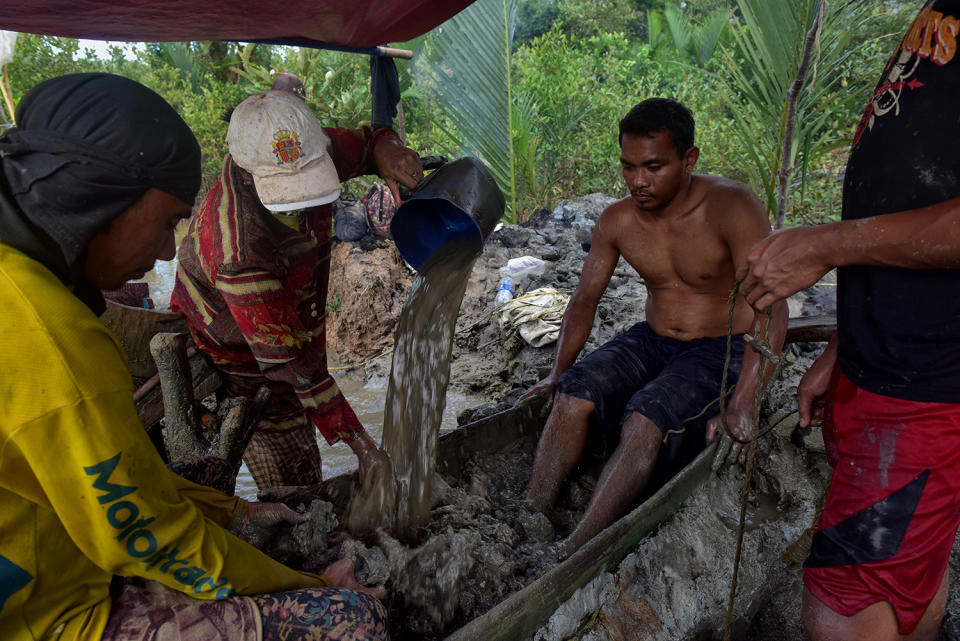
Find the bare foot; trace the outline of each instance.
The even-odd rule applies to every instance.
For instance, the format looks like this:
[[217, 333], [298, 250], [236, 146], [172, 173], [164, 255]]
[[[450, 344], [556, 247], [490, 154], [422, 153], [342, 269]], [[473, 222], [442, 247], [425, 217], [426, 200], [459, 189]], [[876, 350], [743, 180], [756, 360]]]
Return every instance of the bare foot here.
[[550, 547], [558, 562], [563, 562], [569, 558], [576, 549], [572, 547], [569, 538], [568, 539], [564, 539], [553, 544]]

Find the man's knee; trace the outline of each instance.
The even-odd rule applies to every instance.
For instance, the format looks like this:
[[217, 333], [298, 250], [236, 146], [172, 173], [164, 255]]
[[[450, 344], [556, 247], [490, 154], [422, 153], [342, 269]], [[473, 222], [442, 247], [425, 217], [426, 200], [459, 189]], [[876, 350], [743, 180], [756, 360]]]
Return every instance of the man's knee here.
[[663, 434], [659, 426], [649, 418], [638, 412], [632, 412], [625, 420], [622, 426], [620, 440], [633, 446], [658, 451], [663, 440]]
[[591, 401], [567, 394], [559, 392], [555, 396], [551, 413], [559, 417], [587, 419], [595, 408], [595, 404]]

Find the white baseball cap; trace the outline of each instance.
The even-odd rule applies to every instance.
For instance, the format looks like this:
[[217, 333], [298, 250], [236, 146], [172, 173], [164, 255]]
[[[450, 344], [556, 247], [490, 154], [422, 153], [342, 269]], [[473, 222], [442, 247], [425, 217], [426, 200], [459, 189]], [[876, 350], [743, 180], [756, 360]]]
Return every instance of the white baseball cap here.
[[267, 210], [280, 212], [296, 210], [329, 203], [339, 198], [340, 184], [336, 168], [328, 152], [330, 141], [318, 120], [303, 100], [291, 92], [271, 90], [253, 95], [236, 107], [231, 117], [227, 134], [227, 143], [230, 154], [238, 165], [252, 174], [257, 195]]

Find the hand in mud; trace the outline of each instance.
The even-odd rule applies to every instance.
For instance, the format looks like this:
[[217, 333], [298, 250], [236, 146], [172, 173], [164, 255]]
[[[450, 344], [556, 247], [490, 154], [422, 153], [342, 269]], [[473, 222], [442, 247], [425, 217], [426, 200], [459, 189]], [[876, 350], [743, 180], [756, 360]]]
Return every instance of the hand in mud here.
[[327, 579], [333, 587], [339, 587], [370, 594], [376, 598], [382, 600], [386, 598], [386, 591], [384, 587], [370, 588], [363, 586], [357, 582], [354, 573], [355, 566], [353, 560], [349, 558], [342, 558], [328, 566], [322, 573]]
[[524, 403], [538, 397], [544, 397], [548, 399], [548, 404], [553, 395], [556, 385], [556, 378], [551, 375], [539, 382], [518, 398], [518, 403]]
[[373, 151], [374, 160], [379, 174], [386, 182], [398, 207], [401, 203], [399, 184], [414, 189], [424, 177], [423, 168], [419, 156], [412, 150], [402, 144], [398, 138], [388, 134], [379, 139]]
[[[725, 465], [745, 464], [748, 444], [739, 442], [730, 437], [725, 431], [721, 422], [721, 416], [718, 415], [708, 421], [707, 428], [707, 442], [713, 442], [719, 434], [720, 440], [712, 464], [713, 472], [719, 472]], [[752, 412], [750, 407], [742, 407], [731, 405], [726, 409], [726, 422], [731, 434], [741, 441], [749, 441], [753, 435]]]
[[271, 527], [282, 523], [297, 524], [306, 520], [306, 516], [296, 512], [283, 503], [265, 502], [248, 502], [240, 524], [249, 524], [262, 527]]
[[236, 517], [235, 522], [231, 530], [242, 539], [258, 548], [267, 543], [273, 530], [281, 523], [296, 524], [306, 520], [306, 516], [294, 511], [282, 503], [264, 502], [248, 502], [242, 512]]

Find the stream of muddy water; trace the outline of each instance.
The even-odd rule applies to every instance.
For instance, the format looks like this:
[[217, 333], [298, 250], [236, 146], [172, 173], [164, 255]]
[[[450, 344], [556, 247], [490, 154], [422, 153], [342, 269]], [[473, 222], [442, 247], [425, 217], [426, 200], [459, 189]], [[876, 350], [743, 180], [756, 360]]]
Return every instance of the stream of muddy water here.
[[384, 526], [400, 539], [409, 543], [417, 542], [417, 531], [429, 521], [436, 463], [437, 440], [445, 406], [455, 323], [469, 276], [477, 255], [475, 239], [451, 241], [438, 248], [418, 273], [398, 322], [389, 385], [386, 396], [382, 445], [379, 458], [351, 503], [347, 523], [350, 530], [356, 533], [371, 531]]

